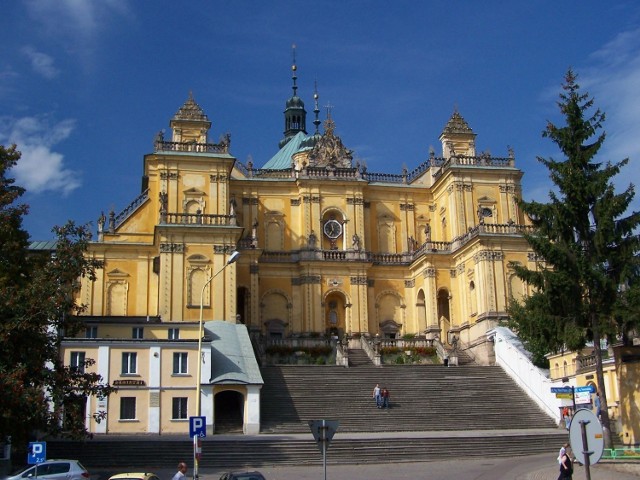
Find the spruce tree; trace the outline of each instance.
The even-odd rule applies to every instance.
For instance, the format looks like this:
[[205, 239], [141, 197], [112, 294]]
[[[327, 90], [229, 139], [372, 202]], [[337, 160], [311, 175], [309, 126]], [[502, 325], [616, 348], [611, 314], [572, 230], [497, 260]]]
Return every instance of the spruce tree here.
[[520, 201], [520, 206], [531, 220], [534, 228], [526, 237], [536, 257], [536, 268], [530, 269], [518, 264], [512, 265], [517, 275], [529, 285], [531, 294], [520, 303], [512, 302], [510, 309], [510, 325], [533, 352], [535, 360], [542, 364], [545, 354], [582, 349], [587, 341], [593, 341], [596, 363], [597, 386], [601, 397], [601, 419], [605, 432], [605, 446], [611, 445], [610, 425], [603, 372], [601, 340], [607, 339], [611, 342], [626, 338], [637, 325], [637, 313], [632, 317], [624, 313], [637, 307], [637, 258], [639, 247], [638, 230], [640, 212], [625, 215], [634, 196], [634, 186], [630, 185], [621, 193], [616, 193], [612, 180], [627, 163], [628, 159], [613, 163], [595, 161], [605, 139], [603, 124], [606, 115], [594, 107], [594, 99], [581, 91], [574, 73], [570, 68], [566, 74], [558, 105], [566, 124], [560, 127], [549, 121], [543, 135], [557, 145], [564, 159], [537, 158], [548, 170], [555, 187], [549, 194], [549, 203]]

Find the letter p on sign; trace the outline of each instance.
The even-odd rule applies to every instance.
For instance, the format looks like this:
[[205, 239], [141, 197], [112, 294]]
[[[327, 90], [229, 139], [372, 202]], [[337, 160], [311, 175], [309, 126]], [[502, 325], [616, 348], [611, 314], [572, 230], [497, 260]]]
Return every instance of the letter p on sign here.
[[190, 432], [190, 438], [198, 437], [202, 438], [206, 437], [206, 417], [202, 416], [194, 416], [189, 418]]

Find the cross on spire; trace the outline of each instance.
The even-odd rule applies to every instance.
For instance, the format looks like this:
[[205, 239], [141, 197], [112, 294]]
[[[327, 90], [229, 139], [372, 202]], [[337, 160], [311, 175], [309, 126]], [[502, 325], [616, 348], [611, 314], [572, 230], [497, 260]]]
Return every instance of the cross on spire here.
[[331, 112], [334, 107], [329, 101], [325, 106], [325, 107], [327, 110], [327, 118], [330, 119], [331, 119]]

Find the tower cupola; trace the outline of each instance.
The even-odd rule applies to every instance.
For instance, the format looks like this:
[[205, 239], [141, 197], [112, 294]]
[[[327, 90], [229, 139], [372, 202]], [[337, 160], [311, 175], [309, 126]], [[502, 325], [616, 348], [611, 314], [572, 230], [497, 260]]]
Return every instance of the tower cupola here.
[[207, 143], [207, 136], [211, 123], [201, 107], [195, 102], [192, 92], [189, 92], [189, 96], [187, 100], [170, 121], [170, 127], [172, 130], [172, 141], [179, 143], [187, 143], [191, 142], [198, 143]]
[[475, 156], [476, 152], [475, 147], [475, 139], [476, 135], [465, 120], [456, 109], [444, 128], [440, 136], [444, 158], [449, 158], [454, 155]]
[[302, 132], [306, 135], [306, 111], [302, 100], [297, 93], [297, 67], [295, 61], [295, 44], [293, 50], [292, 79], [292, 86], [293, 94], [286, 102], [284, 113], [285, 119], [285, 124], [284, 137], [279, 143], [279, 149], [288, 143], [290, 139], [294, 137], [297, 133]]

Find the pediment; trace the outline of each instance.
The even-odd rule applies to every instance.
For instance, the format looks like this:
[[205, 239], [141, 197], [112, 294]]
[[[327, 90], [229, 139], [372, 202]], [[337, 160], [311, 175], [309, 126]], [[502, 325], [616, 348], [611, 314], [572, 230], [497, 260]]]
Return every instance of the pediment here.
[[130, 276], [129, 274], [117, 268], [107, 272], [107, 276], [112, 277], [126, 277]]
[[189, 256], [187, 260], [191, 263], [198, 263], [202, 264], [210, 262], [209, 261], [209, 259], [203, 255], [199, 254], [194, 254], [190, 256]]
[[183, 194], [187, 196], [202, 196], [206, 193], [198, 189], [192, 187], [184, 191]]

